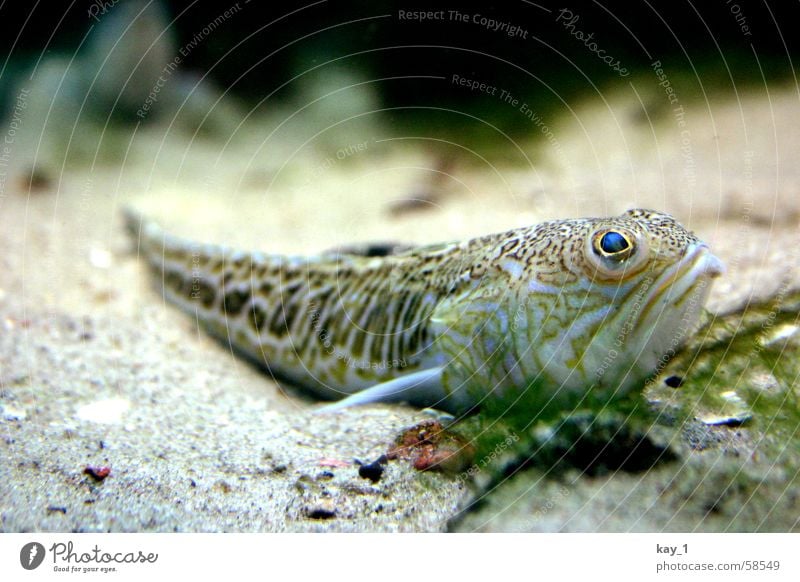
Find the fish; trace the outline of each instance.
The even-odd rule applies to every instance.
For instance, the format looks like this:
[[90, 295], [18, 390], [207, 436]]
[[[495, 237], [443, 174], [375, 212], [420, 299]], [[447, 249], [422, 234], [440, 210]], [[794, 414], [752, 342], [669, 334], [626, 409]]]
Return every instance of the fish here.
[[328, 414], [355, 405], [399, 402], [459, 415], [479, 410], [501, 412], [520, 404], [533, 413], [554, 409], [607, 406], [645, 384], [697, 330], [713, 280], [724, 273], [724, 265], [699, 238], [666, 213], [638, 208], [613, 217], [552, 220], [462, 241], [412, 247], [388, 244], [344, 247], [310, 256], [293, 256], [244, 251], [176, 237], [130, 208], [125, 211], [126, 225], [167, 300], [193, 316], [211, 334], [264, 369], [277, 380], [295, 385], [330, 403], [320, 409]]

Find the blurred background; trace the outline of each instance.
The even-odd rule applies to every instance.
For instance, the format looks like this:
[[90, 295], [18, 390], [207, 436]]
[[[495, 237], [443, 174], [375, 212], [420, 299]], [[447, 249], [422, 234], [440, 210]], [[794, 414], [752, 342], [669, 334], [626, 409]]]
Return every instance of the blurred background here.
[[[449, 3], [357, 2], [322, 1], [268, 6], [254, 2], [174, 2], [166, 0], [84, 0], [61, 5], [5, 3], [0, 9], [1, 47], [0, 92], [4, 116], [11, 121], [21, 97], [25, 105], [24, 126], [16, 131], [11, 173], [22, 173], [34, 190], [52, 184], [66, 167], [143, 163], [158, 173], [163, 164], [176, 166], [166, 144], [184, 142], [180, 158], [187, 175], [197, 176], [195, 153], [240, 148], [249, 155], [236, 183], [274, 188], [274, 173], [302, 157], [313, 169], [302, 170], [301, 184], [343, 146], [391, 138], [415, 138], [413, 146], [431, 153], [427, 167], [448, 174], [454, 165], [480, 162], [558, 166], [562, 176], [570, 173], [577, 195], [584, 181], [570, 165], [602, 173], [612, 164], [625, 167], [627, 160], [610, 160], [596, 151], [613, 148], [622, 157], [639, 147], [629, 142], [617, 148], [629, 124], [677, 123], [676, 107], [714, 115], [711, 102], [736, 101], [767, 86], [794, 84], [793, 56], [798, 42], [785, 28], [800, 12], [797, 4], [723, 0], [711, 3], [671, 2], [622, 3], [574, 2], [568, 5], [547, 2], [461, 3], [456, 10]], [[371, 147], [370, 154], [391, 152], [410, 144], [392, 143], [391, 147]], [[159, 148], [147, 139], [132, 137], [135, 132], [158, 136]], [[207, 181], [214, 176], [205, 160], [198, 165]], [[426, 189], [446, 186], [428, 174]], [[570, 150], [576, 142], [593, 160]], [[536, 189], [552, 189], [538, 174]], [[607, 129], [595, 127], [604, 120], [612, 123]]]
[[[796, 3], [764, 3], [755, 1], [607, 3], [461, 2], [456, 10], [450, 3], [386, 1], [362, 2], [322, 1], [268, 6], [254, 2], [99, 0], [48, 6], [7, 3], [2, 8], [0, 47], [5, 55], [3, 71], [6, 110], [9, 106], [9, 77], [46, 74], [42, 67], [61, 55], [82, 71], [90, 102], [108, 98], [106, 114], [136, 122], [137, 92], [146, 94], [164, 66], [180, 55], [180, 77], [197, 91], [224, 91], [226, 100], [242, 100], [249, 108], [274, 106], [307, 97], [308, 88], [327, 82], [330, 90], [343, 89], [355, 81], [370, 84], [359, 89], [374, 96], [374, 106], [397, 108], [417, 106], [423, 109], [391, 120], [400, 126], [433, 121], [439, 129], [461, 125], [423, 108], [451, 107], [488, 117], [500, 130], [524, 132], [501, 101], [450, 83], [453, 72], [501, 87], [533, 104], [556, 112], [586, 95], [651, 72], [651, 63], [660, 59], [671, 75], [683, 74], [695, 81], [686, 90], [730, 90], [741, 84], [792, 78], [792, 59], [798, 40], [784, 28], [799, 16]], [[623, 77], [575, 35], [581, 31], [630, 73]], [[63, 95], [77, 87], [62, 86]]]

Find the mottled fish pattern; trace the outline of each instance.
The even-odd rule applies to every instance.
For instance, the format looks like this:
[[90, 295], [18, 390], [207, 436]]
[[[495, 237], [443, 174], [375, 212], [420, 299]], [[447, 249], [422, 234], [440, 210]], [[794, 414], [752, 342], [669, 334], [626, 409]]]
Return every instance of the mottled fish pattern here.
[[487, 403], [508, 403], [535, 394], [531, 402], [572, 402], [591, 392], [603, 402], [640, 384], [677, 350], [695, 326], [712, 278], [723, 272], [721, 264], [696, 237], [668, 215], [638, 208], [613, 218], [557, 220], [464, 241], [413, 248], [369, 247], [339, 250], [310, 257], [293, 257], [241, 251], [177, 238], [131, 210], [126, 212], [127, 227], [137, 240], [141, 254], [158, 277], [168, 300], [194, 315], [207, 330], [279, 377], [328, 399], [347, 397], [327, 410], [374, 401], [402, 401], [459, 413]]

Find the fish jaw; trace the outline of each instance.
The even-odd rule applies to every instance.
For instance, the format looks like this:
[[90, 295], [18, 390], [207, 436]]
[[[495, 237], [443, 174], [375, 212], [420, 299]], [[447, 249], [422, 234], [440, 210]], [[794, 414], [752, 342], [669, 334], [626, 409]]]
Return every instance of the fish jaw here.
[[660, 372], [684, 345], [689, 337], [695, 333], [700, 324], [702, 312], [712, 287], [713, 280], [725, 273], [724, 264], [701, 242], [688, 247], [684, 258], [655, 279], [644, 295], [638, 312], [631, 310], [627, 315], [631, 332], [621, 337], [618, 333], [605, 357], [607, 362], [609, 352], [616, 352], [617, 366], [605, 366], [605, 370], [614, 369], [612, 374], [598, 374], [599, 386], [622, 396], [633, 388], [640, 387], [650, 377]]

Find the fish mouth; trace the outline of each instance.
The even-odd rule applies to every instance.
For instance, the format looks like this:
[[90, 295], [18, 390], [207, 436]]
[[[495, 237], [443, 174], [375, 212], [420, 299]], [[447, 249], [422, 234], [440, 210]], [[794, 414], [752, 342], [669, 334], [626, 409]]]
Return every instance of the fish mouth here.
[[663, 273], [656, 281], [644, 300], [645, 307], [640, 315], [640, 321], [645, 319], [648, 311], [666, 295], [669, 297], [665, 304], [679, 304], [690, 294], [696, 292], [699, 286], [710, 287], [710, 280], [717, 278], [725, 273], [725, 267], [721, 260], [712, 254], [708, 246], [703, 243], [697, 243], [690, 246], [682, 258]]
[[716, 278], [725, 274], [726, 268], [723, 262], [711, 252], [708, 246], [704, 244], [699, 244], [694, 252], [696, 254], [700, 254], [700, 257], [695, 260], [700, 262], [700, 273], [709, 278]]
[[668, 288], [688, 279], [693, 281], [699, 278], [713, 279], [724, 274], [725, 266], [716, 256], [712, 254], [708, 246], [702, 243], [697, 243], [689, 247], [682, 258], [662, 275], [662, 279], [656, 288], [659, 294]]

